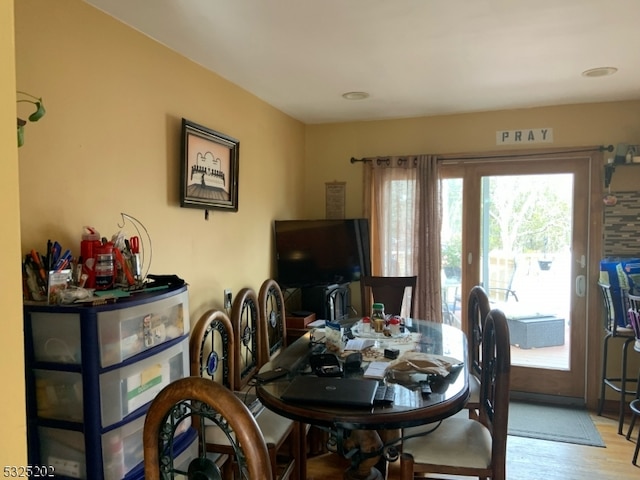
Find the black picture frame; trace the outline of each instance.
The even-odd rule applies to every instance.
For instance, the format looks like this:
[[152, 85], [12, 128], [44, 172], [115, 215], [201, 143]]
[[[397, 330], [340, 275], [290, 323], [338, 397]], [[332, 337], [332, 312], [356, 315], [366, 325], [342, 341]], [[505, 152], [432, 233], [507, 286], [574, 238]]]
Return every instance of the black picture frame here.
[[238, 208], [239, 143], [236, 139], [183, 118], [182, 123], [182, 141], [180, 193], [180, 206], [185, 208], [216, 209], [236, 212]]

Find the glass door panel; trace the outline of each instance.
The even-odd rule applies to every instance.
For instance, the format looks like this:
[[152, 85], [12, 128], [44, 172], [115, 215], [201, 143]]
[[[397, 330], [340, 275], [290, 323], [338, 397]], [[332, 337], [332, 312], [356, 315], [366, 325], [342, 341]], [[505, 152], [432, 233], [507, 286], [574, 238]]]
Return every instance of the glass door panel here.
[[512, 348], [511, 365], [569, 370], [570, 341], [571, 267], [571, 251], [573, 199], [573, 174], [487, 176], [482, 178], [481, 225], [481, 282], [488, 292], [493, 307], [502, 309], [509, 318]]
[[586, 346], [586, 298], [577, 294], [574, 288], [578, 276], [586, 274], [585, 257], [587, 251], [589, 190], [589, 158], [575, 158], [500, 160], [444, 163], [441, 169], [443, 198], [442, 263], [443, 310], [445, 322], [464, 326], [466, 322], [466, 294], [474, 285], [482, 284], [488, 292], [493, 308], [502, 308], [509, 320], [512, 349], [512, 390], [584, 398], [584, 358]]

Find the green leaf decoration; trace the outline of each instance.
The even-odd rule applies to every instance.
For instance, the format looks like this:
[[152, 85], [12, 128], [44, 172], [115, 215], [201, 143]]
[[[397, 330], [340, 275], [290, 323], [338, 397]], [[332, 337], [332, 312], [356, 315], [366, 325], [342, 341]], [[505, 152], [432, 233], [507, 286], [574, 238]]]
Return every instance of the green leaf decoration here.
[[34, 122], [38, 121], [41, 118], [45, 115], [46, 111], [42, 102], [40, 98], [40, 101], [34, 103], [36, 104], [37, 110], [28, 117], [29, 121]]

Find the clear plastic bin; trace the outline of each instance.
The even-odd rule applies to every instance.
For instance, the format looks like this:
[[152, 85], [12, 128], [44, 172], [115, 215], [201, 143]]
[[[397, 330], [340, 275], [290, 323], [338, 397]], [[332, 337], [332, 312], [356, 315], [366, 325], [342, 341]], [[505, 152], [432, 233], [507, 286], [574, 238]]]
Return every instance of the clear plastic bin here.
[[44, 370], [34, 369], [36, 392], [37, 416], [45, 418], [81, 422], [83, 421], [83, 391], [82, 378], [80, 373], [49, 370]]
[[188, 344], [189, 338], [186, 334], [180, 342], [152, 356], [127, 366], [104, 373], [100, 375], [101, 409], [102, 426], [106, 427], [120, 421], [125, 417], [149, 402], [169, 383], [185, 376], [189, 376], [189, 349]]
[[188, 300], [188, 291], [153, 303], [140, 305], [129, 308], [100, 312], [97, 317], [101, 362], [101, 367], [107, 367], [121, 362], [136, 355], [170, 340], [187, 334], [190, 330]]
[[[180, 471], [187, 472], [190, 462], [199, 456], [199, 448], [197, 431], [192, 427], [183, 435], [174, 441], [174, 452], [173, 465], [175, 470]], [[126, 478], [126, 480], [145, 480], [145, 474], [143, 464], [139, 464]], [[214, 461], [220, 457], [220, 454], [208, 452], [206, 456]], [[173, 477], [174, 480], [187, 480], [187, 476], [176, 473]], [[182, 424], [180, 430], [182, 433]]]
[[[143, 434], [145, 415], [134, 420], [102, 435], [101, 439], [104, 480], [120, 480], [135, 468], [142, 464], [144, 455], [143, 444]], [[56, 475], [67, 476], [73, 478], [86, 479], [85, 449], [84, 436], [81, 432], [45, 427], [39, 427], [40, 441], [43, 463], [54, 467]], [[190, 419], [186, 419], [180, 425], [176, 432], [176, 436], [186, 432], [190, 426]], [[184, 453], [193, 457], [198, 455], [197, 437], [195, 438], [195, 456], [193, 452], [194, 445], [190, 444]]]
[[71, 364], [81, 364], [80, 314], [63, 313], [31, 312], [31, 321], [35, 360]]

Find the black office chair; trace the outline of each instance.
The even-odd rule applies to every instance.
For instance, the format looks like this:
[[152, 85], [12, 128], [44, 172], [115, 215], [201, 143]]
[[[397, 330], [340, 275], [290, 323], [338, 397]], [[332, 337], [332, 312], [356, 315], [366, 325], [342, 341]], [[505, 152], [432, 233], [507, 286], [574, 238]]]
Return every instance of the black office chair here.
[[[627, 315], [627, 298], [625, 293], [618, 296], [613, 294], [610, 285], [599, 282], [603, 303], [603, 314], [605, 333], [603, 341], [602, 367], [600, 396], [597, 414], [601, 416], [604, 405], [606, 386], [619, 394], [618, 421], [618, 434], [622, 434], [625, 413], [627, 402], [627, 396], [636, 395], [636, 389], [630, 390], [626, 387], [628, 382], [635, 383], [639, 380], [635, 377], [628, 377], [627, 370], [628, 346], [636, 340], [633, 329], [619, 326], [617, 320], [615, 301], [619, 302], [618, 306], [620, 314]], [[609, 376], [608, 369], [608, 357], [609, 341], [613, 338], [619, 338], [623, 339], [622, 348], [622, 356], [620, 368], [621, 374], [617, 377]]]
[[362, 299], [364, 316], [370, 316], [371, 312], [371, 306], [373, 302], [384, 304], [386, 314], [397, 315], [402, 315], [403, 307], [405, 300], [409, 294], [408, 316], [412, 318], [414, 314], [415, 296], [415, 290], [418, 276], [396, 277], [366, 276], [361, 278], [361, 283]]

